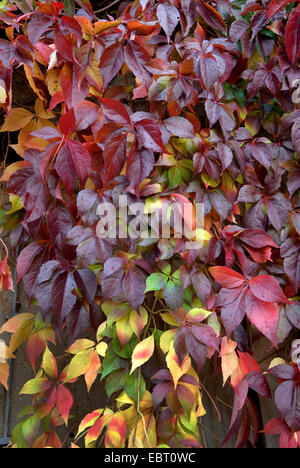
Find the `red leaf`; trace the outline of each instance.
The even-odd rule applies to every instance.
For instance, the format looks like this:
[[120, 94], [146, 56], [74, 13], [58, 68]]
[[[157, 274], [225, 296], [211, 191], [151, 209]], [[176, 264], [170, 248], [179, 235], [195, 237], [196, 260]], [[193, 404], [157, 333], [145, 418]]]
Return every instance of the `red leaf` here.
[[91, 158], [89, 153], [83, 144], [78, 141], [68, 139], [67, 144], [70, 150], [73, 161], [77, 175], [83, 185], [86, 180], [91, 170]]
[[140, 273], [135, 271], [129, 270], [127, 274], [125, 275], [122, 283], [124, 295], [125, 295], [126, 299], [133, 309], [138, 310], [140, 306], [144, 300], [144, 294], [146, 283], [145, 276]]
[[79, 131], [86, 129], [96, 121], [99, 115], [99, 107], [94, 103], [86, 100], [79, 103], [74, 112], [75, 112], [76, 124], [76, 130]]
[[219, 266], [215, 266], [217, 267], [210, 267], [209, 270], [210, 273], [214, 278], [221, 286], [225, 288], [232, 289], [240, 287], [246, 282], [246, 280], [242, 275], [235, 271], [227, 267]]
[[74, 306], [76, 302], [76, 296], [71, 292], [77, 287], [72, 274], [67, 272], [65, 272], [57, 276], [53, 284], [52, 291], [52, 300], [53, 314], [57, 319], [60, 326], [71, 311]]
[[57, 155], [55, 163], [55, 168], [59, 176], [62, 181], [67, 192], [72, 196], [73, 192], [76, 180], [76, 169], [73, 161], [72, 156], [70, 149], [66, 144], [60, 150]]
[[126, 169], [126, 174], [129, 181], [131, 187], [133, 187], [137, 195], [139, 191], [139, 186], [143, 181], [151, 172], [155, 161], [154, 156], [152, 151], [144, 149], [145, 150], [136, 151], [131, 154], [128, 159]]
[[35, 368], [35, 364], [36, 360], [40, 354], [44, 351], [46, 345], [45, 341], [41, 339], [37, 333], [33, 334], [35, 335], [30, 336], [30, 337], [27, 343], [26, 349], [29, 360], [32, 365], [33, 368]]
[[168, 5], [167, 3], [160, 3], [157, 8], [157, 16], [160, 22], [161, 27], [162, 27], [165, 32], [169, 43], [170, 39], [170, 38], [174, 31], [179, 21], [180, 17], [180, 16], [179, 12], [175, 6]]
[[123, 168], [125, 162], [126, 156], [126, 144], [127, 134], [122, 134], [112, 138], [105, 144], [104, 151], [104, 164], [106, 171], [106, 182], [108, 183], [120, 174]]
[[267, 18], [269, 19], [273, 17], [278, 13], [284, 8], [288, 5], [294, 2], [294, 0], [271, 0], [271, 1], [268, 8], [267, 14]]
[[129, 40], [125, 47], [125, 60], [127, 64], [130, 69], [134, 74], [147, 88], [151, 85], [152, 77], [150, 73], [146, 70], [145, 66], [149, 61], [151, 57], [150, 56], [147, 51], [134, 41]]
[[217, 336], [215, 331], [209, 325], [201, 324], [199, 325], [193, 325], [191, 328], [192, 333], [197, 340], [203, 343], [207, 346], [214, 348], [216, 350], [218, 350], [219, 344], [219, 340]]
[[19, 280], [27, 273], [30, 268], [33, 261], [36, 256], [41, 253], [43, 249], [41, 245], [35, 242], [26, 247], [22, 250], [18, 257], [17, 263], [17, 267], [18, 279]]
[[69, 416], [70, 410], [73, 404], [73, 399], [72, 395], [68, 389], [64, 386], [62, 384], [58, 384], [56, 395], [56, 404], [59, 411], [66, 425], [67, 425]]
[[263, 301], [273, 303], [288, 303], [289, 301], [283, 292], [279, 285], [277, 281], [273, 276], [267, 275], [260, 275], [255, 277], [249, 281], [250, 288], [255, 297]]
[[286, 429], [286, 423], [282, 420], [284, 419], [277, 417], [279, 418], [274, 418], [270, 420], [267, 424], [265, 428], [262, 432], [273, 435], [275, 434], [279, 434], [284, 430]]
[[192, 124], [186, 119], [182, 117], [176, 116], [164, 120], [164, 124], [169, 132], [173, 135], [184, 138], [193, 138], [195, 135], [194, 129]]
[[162, 135], [158, 124], [152, 120], [148, 119], [143, 119], [136, 125], [138, 136], [139, 142], [146, 148], [158, 152], [164, 151], [164, 152], [168, 153], [168, 151], [165, 147], [162, 140]]
[[222, 17], [218, 11], [210, 5], [207, 3], [201, 0], [197, 1], [197, 8], [201, 16], [204, 20], [208, 24], [214, 29], [218, 30], [225, 34], [226, 32], [226, 25]]
[[251, 372], [260, 372], [260, 368], [258, 364], [254, 358], [248, 353], [246, 352], [242, 352], [238, 351], [238, 353], [240, 360], [240, 364], [245, 374], [247, 374]]
[[106, 118], [113, 121], [113, 122], [120, 123], [126, 125], [131, 125], [131, 120], [126, 108], [122, 103], [115, 99], [107, 98], [99, 98], [101, 105], [102, 110]]
[[[182, 218], [188, 227], [190, 231], [194, 231], [196, 227], [196, 216], [194, 207], [192, 203], [184, 196], [180, 194], [178, 194], [172, 193], [171, 195], [172, 199], [175, 199], [176, 204], [178, 204], [178, 213]], [[176, 206], [175, 204], [175, 208], [177, 209]]]
[[74, 131], [76, 123], [76, 122], [74, 110], [73, 108], [61, 116], [59, 120], [59, 124], [62, 132], [65, 136], [68, 136]]
[[38, 42], [43, 33], [47, 31], [48, 27], [50, 26], [52, 22], [52, 18], [43, 14], [43, 13], [36, 11], [32, 18], [28, 24], [27, 27], [27, 31], [28, 37], [31, 43], [34, 45]]
[[296, 65], [299, 54], [300, 46], [300, 7], [297, 7], [290, 15], [286, 27], [285, 40], [286, 38], [286, 49], [288, 57], [294, 66]]
[[237, 238], [241, 240], [248, 245], [257, 249], [258, 249], [262, 248], [266, 246], [270, 246], [278, 248], [277, 244], [274, 242], [270, 235], [259, 229], [246, 229], [242, 231], [241, 232]]
[[278, 311], [276, 305], [268, 302], [264, 302], [258, 299], [250, 292], [246, 295], [245, 305], [246, 309], [246, 313], [249, 319], [263, 335], [267, 337], [275, 346], [277, 341], [276, 336], [278, 316]]
[[123, 43], [117, 43], [113, 44], [104, 51], [101, 57], [100, 64], [100, 69], [103, 81], [104, 90], [108, 85], [115, 77], [120, 70], [124, 63], [124, 50]]
[[59, 26], [58, 26], [55, 31], [54, 35], [55, 41], [55, 46], [57, 51], [61, 56], [62, 58], [71, 63], [75, 61], [74, 54], [74, 46], [73, 42], [65, 37], [61, 30]]
[[238, 292], [237, 298], [232, 292], [230, 301], [230, 294], [227, 294], [228, 298], [227, 304], [222, 307], [221, 314], [222, 321], [224, 325], [228, 339], [231, 334], [241, 323], [245, 315], [245, 299], [247, 295], [247, 289], [240, 290], [238, 288], [234, 290], [232, 289], [222, 289], [218, 297], [222, 297], [222, 291], [234, 292]]

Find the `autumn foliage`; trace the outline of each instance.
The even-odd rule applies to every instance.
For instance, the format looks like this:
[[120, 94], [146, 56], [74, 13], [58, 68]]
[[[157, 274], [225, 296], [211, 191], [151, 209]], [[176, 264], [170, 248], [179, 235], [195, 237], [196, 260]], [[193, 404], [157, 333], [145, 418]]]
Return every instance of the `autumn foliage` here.
[[[108, 403], [90, 412], [77, 424], [73, 446], [120, 448], [127, 447], [205, 447], [201, 419], [208, 409], [203, 404], [207, 380], [217, 379], [232, 390], [232, 415], [226, 438], [217, 442], [220, 447], [233, 440], [236, 447], [255, 447], [262, 433], [279, 434], [280, 447], [300, 447], [300, 350], [296, 340], [300, 324], [299, 284], [300, 280], [300, 97], [298, 57], [300, 52], [300, 2], [277, 0], [268, 1], [140, 0], [123, 2], [98, 18], [88, 0], [23, 2], [0, 2], [0, 105], [6, 116], [1, 130], [18, 137], [11, 146], [21, 159], [6, 167], [2, 177], [10, 202], [5, 218], [13, 249], [18, 248], [17, 273], [31, 304], [39, 307], [7, 320], [0, 332], [11, 336], [6, 358], [14, 358], [19, 346], [24, 345], [35, 376], [24, 385], [21, 393], [33, 396], [31, 408], [26, 408], [12, 435], [13, 447], [63, 447], [60, 427], [74, 421], [74, 383], [83, 378], [88, 391], [96, 385]], [[108, 201], [116, 206], [119, 195], [128, 195], [129, 205], [142, 200], [148, 213], [152, 206], [160, 214], [166, 202], [189, 204], [191, 217], [184, 219], [196, 235], [194, 219], [196, 203], [204, 203], [204, 246], [188, 250], [186, 238], [177, 238], [173, 230], [169, 239], [100, 238], [97, 234], [98, 206]], [[18, 72], [35, 97], [30, 107], [14, 104], [14, 74]], [[259, 398], [272, 398], [279, 414], [264, 425], [259, 414]], [[262, 368], [254, 353], [255, 343], [264, 336], [268, 342], [268, 359]], [[12, 286], [5, 262], [0, 264], [1, 283], [6, 289]], [[209, 394], [211, 408], [222, 418], [222, 406]], [[0, 383], [7, 386], [7, 363], [0, 366]], [[68, 343], [63, 361], [57, 354], [57, 343]]]

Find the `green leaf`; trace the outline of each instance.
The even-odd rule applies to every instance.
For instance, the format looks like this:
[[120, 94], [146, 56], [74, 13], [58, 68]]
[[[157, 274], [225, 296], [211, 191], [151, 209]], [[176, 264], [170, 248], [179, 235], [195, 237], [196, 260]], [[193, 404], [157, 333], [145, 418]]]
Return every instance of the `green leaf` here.
[[36, 415], [33, 415], [22, 423], [22, 433], [24, 437], [24, 438], [29, 446], [32, 446], [39, 433], [40, 427], [40, 421]]
[[169, 169], [168, 174], [169, 184], [168, 189], [170, 190], [175, 188], [181, 184], [181, 175], [180, 171], [178, 167], [173, 167]]
[[22, 422], [18, 424], [17, 424], [13, 430], [12, 435], [12, 442], [20, 449], [28, 448], [28, 445], [24, 437], [22, 429], [23, 422]]
[[[126, 376], [125, 383], [125, 387], [124, 389], [127, 395], [131, 398], [136, 402], [138, 401], [138, 370], [136, 370], [131, 374]], [[141, 375], [140, 379], [139, 394], [139, 399], [141, 399], [142, 398], [146, 388], [145, 382], [143, 377]]]
[[64, 11], [66, 15], [72, 17], [75, 13], [75, 4], [74, 0], [64, 0]]
[[101, 380], [102, 380], [108, 375], [115, 370], [121, 369], [125, 368], [128, 364], [128, 362], [115, 354], [112, 349], [108, 349], [108, 350], [102, 362], [102, 373]]
[[117, 355], [122, 358], [126, 359], [130, 359], [132, 355], [134, 349], [138, 341], [137, 336], [133, 335], [128, 343], [121, 349], [120, 348], [120, 343], [116, 333], [116, 330], [114, 330], [114, 338], [112, 342], [112, 348], [114, 352]]
[[52, 385], [52, 382], [48, 381], [47, 379], [43, 378], [35, 377], [37, 378], [32, 379], [25, 383], [25, 384], [20, 392], [20, 394], [36, 394], [46, 390], [47, 389]]
[[108, 396], [110, 398], [112, 394], [121, 390], [124, 389], [125, 385], [125, 381], [127, 373], [127, 369], [122, 369], [112, 372], [107, 378], [105, 384], [105, 389]]
[[155, 291], [160, 290], [164, 288], [167, 282], [167, 277], [161, 273], [153, 273], [147, 278], [146, 283], [146, 288], [145, 293], [151, 291]]

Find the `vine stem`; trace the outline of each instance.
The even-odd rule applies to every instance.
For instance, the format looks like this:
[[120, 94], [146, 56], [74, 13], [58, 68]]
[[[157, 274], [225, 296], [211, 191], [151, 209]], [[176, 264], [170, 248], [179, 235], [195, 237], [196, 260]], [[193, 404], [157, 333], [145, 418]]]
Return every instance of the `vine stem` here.
[[120, 3], [121, 0], [116, 0], [114, 1], [106, 6], [107, 7], [104, 7], [93, 12], [96, 14], [98, 14], [104, 12], [113, 6], [119, 3]]
[[216, 404], [214, 400], [208, 391], [205, 387], [200, 381], [199, 384], [200, 382], [200, 386], [205, 392], [208, 396], [212, 403], [218, 416], [219, 421], [221, 421], [221, 416]]
[[136, 419], [134, 432], [133, 441], [133, 447], [135, 447], [136, 436], [137, 432], [138, 418], [139, 414], [140, 396], [140, 389], [141, 371], [141, 367], [139, 367], [138, 374], [138, 380], [137, 397], [137, 406]]

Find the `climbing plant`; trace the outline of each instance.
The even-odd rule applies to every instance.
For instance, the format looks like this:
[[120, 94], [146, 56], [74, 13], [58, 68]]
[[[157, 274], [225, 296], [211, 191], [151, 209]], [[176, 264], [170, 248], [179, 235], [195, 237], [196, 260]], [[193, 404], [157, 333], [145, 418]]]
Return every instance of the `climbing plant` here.
[[[12, 447], [66, 447], [62, 427], [73, 428], [73, 446], [118, 448], [129, 447], [205, 447], [202, 420], [208, 409], [203, 403], [208, 394], [213, 411], [222, 419], [222, 407], [209, 392], [205, 382], [215, 381], [232, 391], [231, 421], [221, 447], [232, 438], [236, 447], [255, 447], [262, 433], [279, 434], [280, 447], [300, 447], [300, 381], [298, 331], [300, 327], [299, 285], [300, 281], [300, 125], [299, 95], [300, 7], [298, 1], [281, 0], [261, 1], [145, 0], [114, 2], [111, 8], [97, 13], [88, 0], [59, 2], [26, 0], [0, 3], [0, 104], [5, 118], [1, 130], [11, 136], [11, 147], [20, 158], [6, 167], [1, 177], [10, 205], [2, 216], [3, 228], [9, 230], [12, 250], [18, 248], [17, 273], [28, 298], [28, 312], [11, 317], [0, 330], [1, 336], [11, 335], [5, 358], [14, 358], [19, 347], [24, 345], [33, 374], [20, 393], [32, 396], [32, 405], [25, 408], [12, 434]], [[74, 418], [75, 384], [83, 380], [88, 392], [96, 386], [107, 404], [93, 408], [80, 422]], [[142, 236], [137, 225], [148, 223], [150, 213], [170, 224], [170, 234]], [[279, 414], [264, 425], [259, 415], [259, 397], [272, 398]], [[106, 207], [113, 206], [122, 234], [102, 235]], [[14, 99], [16, 73], [34, 96], [30, 104]], [[171, 211], [177, 207], [190, 233], [178, 237]], [[265, 337], [267, 366], [263, 368], [255, 353], [256, 343]], [[6, 387], [9, 367], [1, 363], [0, 382]], [[203, 220], [200, 227], [196, 222], [197, 205], [202, 207]], [[136, 202], [144, 206], [137, 222], [134, 217]], [[128, 212], [124, 218], [120, 202], [126, 196]], [[64, 343], [65, 354], [57, 352]]]

